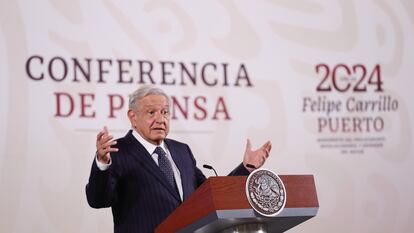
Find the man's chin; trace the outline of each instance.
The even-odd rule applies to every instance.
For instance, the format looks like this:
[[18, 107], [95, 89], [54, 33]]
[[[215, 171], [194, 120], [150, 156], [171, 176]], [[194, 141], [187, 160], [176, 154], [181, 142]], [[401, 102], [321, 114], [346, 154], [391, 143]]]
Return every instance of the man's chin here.
[[167, 134], [164, 132], [160, 133], [153, 134], [152, 140], [154, 141], [158, 141], [161, 142], [166, 138]]

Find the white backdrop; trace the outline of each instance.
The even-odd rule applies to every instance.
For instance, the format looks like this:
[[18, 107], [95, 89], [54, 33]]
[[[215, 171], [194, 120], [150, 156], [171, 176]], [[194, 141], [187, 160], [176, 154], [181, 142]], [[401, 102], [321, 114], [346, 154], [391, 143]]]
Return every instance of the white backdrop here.
[[[0, 104], [0, 232], [113, 232], [111, 209], [94, 210], [87, 205], [84, 189], [93, 157], [96, 132], [106, 124], [116, 137], [124, 135], [129, 128], [126, 116], [126, 103], [128, 94], [144, 83], [154, 82], [176, 99], [170, 137], [190, 144], [200, 166], [205, 163], [213, 165], [223, 176], [241, 161], [246, 139], [250, 137], [255, 148], [269, 138], [273, 143], [272, 155], [264, 166], [280, 174], [314, 174], [320, 206], [319, 215], [289, 232], [411, 232], [414, 226], [410, 218], [414, 214], [413, 187], [413, 119], [412, 68], [414, 64], [414, 4], [409, 1], [305, 1], [74, 1], [2, 1], [0, 6]], [[209, 171], [203, 171], [208, 176], [213, 174]]]

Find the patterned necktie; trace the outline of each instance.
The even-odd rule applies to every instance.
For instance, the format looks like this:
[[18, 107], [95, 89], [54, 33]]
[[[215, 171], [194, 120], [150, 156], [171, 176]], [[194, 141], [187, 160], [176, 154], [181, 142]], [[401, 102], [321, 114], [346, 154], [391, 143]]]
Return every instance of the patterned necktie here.
[[158, 164], [160, 169], [164, 174], [166, 176], [167, 180], [171, 185], [173, 187], [177, 186], [176, 185], [175, 182], [174, 175], [171, 164], [166, 155], [165, 151], [160, 147], [156, 147], [154, 153], [158, 154]]

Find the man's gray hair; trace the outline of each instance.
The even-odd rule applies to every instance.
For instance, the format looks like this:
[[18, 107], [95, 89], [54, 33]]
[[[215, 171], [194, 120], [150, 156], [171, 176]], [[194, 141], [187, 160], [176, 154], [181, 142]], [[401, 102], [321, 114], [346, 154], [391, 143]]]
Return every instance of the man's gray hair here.
[[156, 95], [162, 95], [166, 98], [167, 102], [167, 103], [170, 107], [170, 99], [168, 95], [161, 89], [150, 85], [143, 85], [132, 93], [130, 96], [129, 101], [129, 108], [131, 109], [138, 110], [139, 106], [138, 105], [139, 100], [149, 95], [155, 94]]

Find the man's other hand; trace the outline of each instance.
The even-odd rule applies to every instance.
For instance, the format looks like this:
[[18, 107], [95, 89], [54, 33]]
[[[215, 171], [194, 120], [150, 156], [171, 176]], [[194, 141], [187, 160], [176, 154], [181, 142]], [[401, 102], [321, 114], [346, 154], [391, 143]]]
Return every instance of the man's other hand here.
[[117, 141], [113, 140], [113, 136], [108, 133], [108, 129], [105, 125], [104, 127], [97, 135], [96, 143], [97, 155], [97, 159], [101, 162], [107, 164], [109, 164], [111, 158], [110, 156], [110, 152], [117, 152], [119, 148], [110, 147], [117, 144]]
[[[247, 139], [243, 162], [244, 167], [250, 172], [251, 172], [255, 169], [259, 168], [264, 164], [266, 160], [269, 156], [270, 151], [272, 147], [272, 145], [270, 141], [268, 141], [261, 146], [261, 147], [256, 150], [252, 150], [252, 148], [251, 143], [249, 139]], [[247, 164], [251, 164], [256, 168], [253, 168], [247, 167]]]

